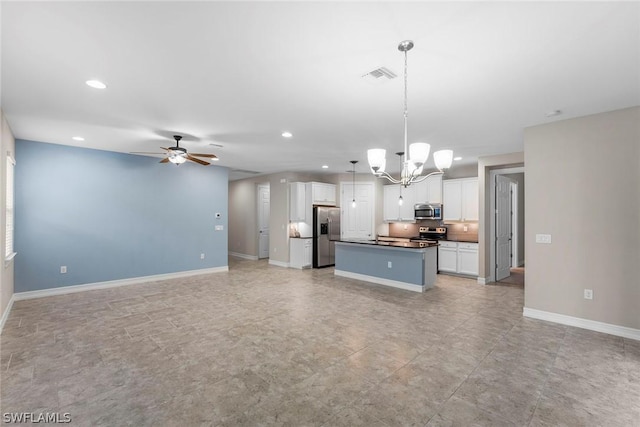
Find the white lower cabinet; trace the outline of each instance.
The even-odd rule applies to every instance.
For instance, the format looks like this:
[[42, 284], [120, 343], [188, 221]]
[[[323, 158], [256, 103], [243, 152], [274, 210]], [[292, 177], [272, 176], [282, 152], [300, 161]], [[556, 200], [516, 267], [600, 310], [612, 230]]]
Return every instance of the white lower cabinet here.
[[464, 243], [458, 242], [458, 273], [463, 274], [477, 276], [479, 272], [478, 243]]
[[438, 271], [457, 273], [457, 242], [447, 242], [441, 241], [438, 250]]
[[290, 259], [289, 266], [292, 268], [304, 269], [305, 268], [311, 268], [312, 264], [312, 244], [313, 240], [310, 238], [290, 238]]
[[478, 253], [478, 243], [440, 241], [439, 251], [438, 268], [440, 272], [447, 272], [474, 276], [478, 275], [479, 262]]

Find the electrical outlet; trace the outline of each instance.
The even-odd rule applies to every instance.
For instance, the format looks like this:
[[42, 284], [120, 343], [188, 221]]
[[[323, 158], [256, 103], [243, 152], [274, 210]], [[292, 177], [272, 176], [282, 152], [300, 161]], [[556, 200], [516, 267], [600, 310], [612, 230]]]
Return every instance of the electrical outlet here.
[[536, 243], [547, 244], [551, 244], [551, 235], [549, 234], [536, 234]]
[[403, 225], [404, 229], [404, 230], [408, 230], [408, 225], [406, 224]]
[[224, 228], [224, 226], [222, 225], [216, 225], [215, 228], [216, 231], [222, 231]]
[[67, 266], [61, 266], [60, 269], [60, 273], [62, 274], [66, 274], [67, 272]]
[[388, 261], [388, 268], [391, 269], [392, 267], [392, 262], [390, 261]]
[[205, 254], [203, 253], [200, 254], [200, 259], [203, 260], [201, 259], [205, 259]]
[[466, 232], [468, 232], [468, 226], [466, 225], [463, 226], [463, 231]]
[[593, 290], [588, 289], [584, 289], [584, 299], [592, 300], [593, 298]]

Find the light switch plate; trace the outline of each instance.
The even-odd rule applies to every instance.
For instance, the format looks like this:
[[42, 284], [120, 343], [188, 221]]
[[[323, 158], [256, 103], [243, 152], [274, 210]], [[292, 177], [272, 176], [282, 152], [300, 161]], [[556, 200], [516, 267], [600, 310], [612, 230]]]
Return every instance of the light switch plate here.
[[551, 244], [552, 241], [551, 236], [550, 234], [536, 234], [536, 243], [547, 244]]
[[215, 228], [216, 231], [222, 231], [224, 229], [223, 225], [216, 225]]

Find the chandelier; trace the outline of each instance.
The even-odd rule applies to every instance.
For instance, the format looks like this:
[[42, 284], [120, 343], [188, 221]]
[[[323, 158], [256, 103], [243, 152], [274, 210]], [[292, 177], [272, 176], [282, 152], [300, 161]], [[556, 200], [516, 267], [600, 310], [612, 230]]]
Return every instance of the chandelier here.
[[372, 173], [377, 177], [383, 177], [395, 184], [400, 184], [407, 188], [410, 184], [420, 182], [434, 175], [440, 175], [451, 166], [453, 155], [452, 150], [441, 150], [433, 153], [434, 161], [438, 171], [433, 172], [426, 175], [422, 175], [424, 164], [426, 163], [430, 150], [430, 144], [422, 142], [418, 142], [408, 145], [407, 138], [408, 134], [407, 129], [408, 116], [407, 99], [407, 52], [414, 47], [414, 43], [410, 40], [405, 40], [399, 44], [398, 49], [404, 53], [404, 151], [402, 157], [402, 168], [399, 180], [393, 177], [385, 171], [386, 161], [386, 150], [378, 148], [368, 150], [367, 154], [368, 160]]

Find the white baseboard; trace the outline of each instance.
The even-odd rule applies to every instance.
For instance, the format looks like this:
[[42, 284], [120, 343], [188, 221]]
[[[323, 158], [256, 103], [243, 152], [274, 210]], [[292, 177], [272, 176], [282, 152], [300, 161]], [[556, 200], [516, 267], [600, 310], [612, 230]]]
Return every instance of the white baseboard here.
[[621, 326], [580, 318], [549, 312], [524, 307], [523, 311], [523, 315], [527, 317], [561, 324], [613, 335], [640, 341], [640, 329], [637, 329]]
[[173, 279], [213, 273], [228, 272], [228, 266], [169, 273], [108, 281], [46, 289], [14, 293], [13, 297], [16, 301], [28, 299], [38, 298], [86, 291], [124, 286], [138, 284], [155, 281]]
[[290, 267], [289, 266], [289, 263], [287, 262], [278, 261], [270, 259], [269, 258], [268, 264], [286, 268]]
[[424, 290], [423, 286], [408, 283], [361, 274], [335, 269], [334, 274], [338, 276], [354, 279], [383, 285], [397, 288], [417, 292], [423, 292]]
[[9, 301], [1, 318], [0, 319], [0, 334], [1, 334], [5, 323], [9, 316], [9, 314], [11, 310], [15, 299], [14, 296], [16, 294], [12, 294], [12, 295]]
[[482, 285], [486, 285], [487, 283], [487, 278], [478, 277], [477, 279], [477, 283]]
[[229, 252], [228, 255], [249, 260], [257, 260], [259, 259], [258, 256], [250, 255], [234, 252]]

